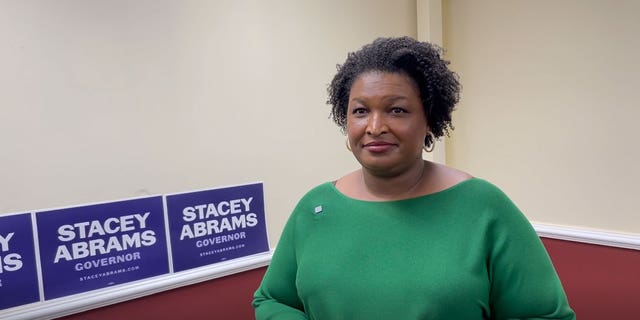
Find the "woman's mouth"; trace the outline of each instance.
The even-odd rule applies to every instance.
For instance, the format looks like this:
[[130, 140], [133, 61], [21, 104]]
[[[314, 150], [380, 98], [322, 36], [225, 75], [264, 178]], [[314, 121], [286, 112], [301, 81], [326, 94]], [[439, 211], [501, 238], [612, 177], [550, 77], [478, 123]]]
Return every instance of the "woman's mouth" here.
[[395, 146], [396, 145], [391, 143], [385, 142], [380, 142], [378, 141], [374, 142], [367, 143], [363, 146], [365, 150], [366, 150], [373, 153], [382, 153], [386, 152]]

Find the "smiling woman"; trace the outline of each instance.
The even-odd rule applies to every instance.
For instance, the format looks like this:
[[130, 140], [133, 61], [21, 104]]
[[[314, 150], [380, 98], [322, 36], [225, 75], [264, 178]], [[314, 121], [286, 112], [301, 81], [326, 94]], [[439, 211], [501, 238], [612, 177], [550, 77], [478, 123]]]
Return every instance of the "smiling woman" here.
[[419, 172], [423, 171], [423, 163], [421, 158], [422, 144], [429, 130], [424, 112], [420, 100], [419, 92], [413, 80], [404, 74], [395, 73], [369, 72], [359, 76], [352, 86], [347, 113], [347, 126], [348, 142], [356, 159], [370, 172], [375, 175], [391, 176], [400, 172], [413, 169]]
[[349, 55], [330, 84], [329, 93], [333, 119], [347, 133], [347, 145], [362, 167], [334, 181], [323, 183], [307, 193], [298, 203], [284, 230], [264, 279], [255, 294], [253, 303], [257, 319], [565, 319], [576, 319], [544, 247], [526, 218], [502, 191], [488, 182], [456, 169], [424, 160], [421, 151], [431, 149], [433, 142], [451, 129], [451, 114], [458, 99], [460, 85], [435, 46], [405, 38], [381, 38]]

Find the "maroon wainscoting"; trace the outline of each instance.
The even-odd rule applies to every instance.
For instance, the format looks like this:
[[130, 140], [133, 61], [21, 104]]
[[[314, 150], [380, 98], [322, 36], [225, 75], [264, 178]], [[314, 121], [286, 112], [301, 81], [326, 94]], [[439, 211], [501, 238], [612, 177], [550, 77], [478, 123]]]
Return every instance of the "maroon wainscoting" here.
[[565, 289], [569, 300], [579, 320], [640, 319], [640, 250], [635, 250], [573, 242], [546, 238], [542, 238], [544, 244], [547, 249]]
[[80, 313], [60, 318], [66, 320], [97, 320], [130, 319], [140, 320], [151, 319], [171, 319], [198, 320], [202, 319], [241, 320], [254, 319], [254, 313], [251, 303], [254, 292], [257, 288], [267, 267], [260, 268], [192, 285], [171, 290], [136, 299]]

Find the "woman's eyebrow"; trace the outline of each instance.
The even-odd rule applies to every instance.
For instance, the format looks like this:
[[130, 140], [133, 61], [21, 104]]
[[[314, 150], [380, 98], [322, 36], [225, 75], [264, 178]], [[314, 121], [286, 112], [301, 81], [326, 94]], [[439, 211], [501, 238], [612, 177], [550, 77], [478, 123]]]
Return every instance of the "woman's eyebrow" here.
[[[408, 98], [404, 96], [400, 95], [387, 95], [389, 96], [384, 96], [383, 95], [382, 100], [388, 101], [392, 101], [393, 102], [399, 100], [407, 100]], [[355, 97], [351, 99], [350, 102], [354, 102], [365, 103], [367, 99], [359, 98], [360, 97]]]

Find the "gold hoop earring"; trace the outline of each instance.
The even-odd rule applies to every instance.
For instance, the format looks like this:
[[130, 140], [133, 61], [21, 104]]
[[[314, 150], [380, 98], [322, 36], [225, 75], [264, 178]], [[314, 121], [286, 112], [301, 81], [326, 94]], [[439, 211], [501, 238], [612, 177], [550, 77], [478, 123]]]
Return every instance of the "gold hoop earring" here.
[[[432, 152], [434, 150], [435, 146], [436, 138], [434, 134], [430, 131], [428, 131], [428, 136], [430, 136], [430, 139], [425, 138], [425, 145], [423, 146], [423, 150], [428, 153]], [[427, 142], [430, 142], [428, 146], [427, 143]]]
[[346, 138], [345, 145], [346, 143], [346, 147], [350, 152], [352, 151], [348, 138]]

